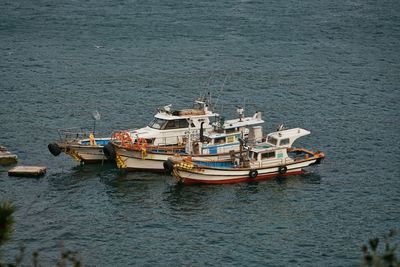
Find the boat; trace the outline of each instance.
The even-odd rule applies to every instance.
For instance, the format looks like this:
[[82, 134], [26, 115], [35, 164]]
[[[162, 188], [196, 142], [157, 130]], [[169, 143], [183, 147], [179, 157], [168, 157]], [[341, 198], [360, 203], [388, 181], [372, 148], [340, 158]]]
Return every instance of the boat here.
[[169, 160], [173, 167], [172, 173], [179, 183], [188, 184], [218, 184], [246, 182], [265, 180], [273, 177], [300, 174], [304, 173], [304, 168], [315, 164], [319, 164], [325, 158], [325, 154], [319, 151], [313, 152], [304, 148], [293, 148], [292, 146], [294, 141], [303, 136], [310, 134], [310, 131], [300, 128], [292, 128], [294, 129], [281, 130], [268, 134], [264, 141], [256, 144], [243, 150], [238, 156], [233, 157], [229, 165], [215, 167], [197, 163], [186, 157], [171, 157]]
[[48, 144], [48, 149], [52, 155], [57, 156], [61, 154], [62, 152], [72, 157], [73, 159], [82, 164], [93, 163], [99, 163], [110, 160], [109, 158], [105, 157], [103, 151], [103, 147], [109, 143], [110, 139], [109, 137], [105, 138], [94, 137], [94, 131], [91, 131], [80, 128], [70, 128], [68, 129], [62, 129], [58, 130], [59, 135], [60, 137], [59, 141]]
[[[249, 127], [253, 127], [252, 136], [256, 135], [261, 137], [262, 131], [259, 125], [265, 122], [261, 119], [261, 112], [257, 112], [251, 117], [244, 117], [243, 113], [244, 109], [239, 107], [237, 111], [239, 114], [239, 118], [228, 120], [222, 120], [219, 116], [213, 123], [207, 122], [209, 127], [205, 128], [205, 121], [199, 123], [200, 129], [192, 122], [198, 118], [185, 116], [185, 119], [189, 121], [189, 128], [184, 132], [184, 135], [177, 135], [178, 140], [182, 140], [180, 144], [169, 145], [152, 142], [150, 135], [147, 133], [137, 131], [135, 138], [131, 138], [132, 134], [124, 133], [117, 133], [118, 137], [112, 138], [111, 143], [114, 148], [115, 158], [118, 168], [133, 171], [172, 172], [171, 166], [165, 164], [169, 157], [176, 155], [180, 155], [191, 156], [194, 161], [224, 164], [225, 162], [230, 160], [230, 152], [239, 150], [241, 138], [246, 138], [250, 132]], [[171, 116], [167, 119], [172, 121], [177, 119], [176, 116]], [[167, 120], [166, 116], [162, 117]], [[129, 137], [129, 141], [125, 140]]]
[[151, 136], [145, 141], [151, 144], [168, 146], [168, 149], [176, 149], [173, 147], [184, 149], [184, 141], [182, 138], [189, 128], [187, 118], [193, 118], [191, 128], [194, 129], [199, 129], [202, 123], [205, 129], [211, 129], [210, 118], [217, 117], [220, 115], [210, 111], [208, 108], [210, 104], [208, 98], [202, 98], [194, 102], [193, 108], [176, 111], [171, 111], [171, 105], [164, 106], [163, 108], [159, 108], [153, 119], [148, 126], [140, 129], [123, 131], [115, 131], [112, 137], [95, 137], [95, 131], [96, 121], [100, 119], [100, 114], [96, 111], [91, 113], [94, 121], [93, 130], [90, 131], [85, 129], [79, 128], [62, 129], [58, 130], [60, 138], [58, 141], [48, 144], [48, 149], [52, 155], [57, 156], [63, 153], [67, 154], [80, 163], [100, 163], [106, 161], [112, 161], [115, 159], [113, 146], [109, 143], [111, 139], [117, 140], [124, 138], [122, 142], [133, 139], [134, 141], [136, 136]]

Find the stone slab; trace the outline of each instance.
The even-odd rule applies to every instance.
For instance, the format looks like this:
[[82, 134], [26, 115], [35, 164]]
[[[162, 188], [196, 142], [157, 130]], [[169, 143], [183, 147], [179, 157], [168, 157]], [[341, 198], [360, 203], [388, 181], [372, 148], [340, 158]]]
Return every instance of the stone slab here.
[[17, 163], [18, 159], [17, 155], [11, 153], [4, 148], [6, 147], [0, 146], [0, 165], [2, 165], [3, 166]]
[[14, 176], [33, 177], [37, 177], [41, 176], [45, 174], [47, 169], [46, 167], [38, 166], [16, 166], [8, 171], [8, 173], [10, 176]]

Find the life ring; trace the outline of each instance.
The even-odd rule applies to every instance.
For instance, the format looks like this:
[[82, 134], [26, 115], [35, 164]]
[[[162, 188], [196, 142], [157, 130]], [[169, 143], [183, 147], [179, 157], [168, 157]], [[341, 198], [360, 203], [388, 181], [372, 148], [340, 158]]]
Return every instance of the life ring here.
[[121, 132], [120, 138], [122, 147], [123, 145], [124, 147], [127, 143], [131, 143], [132, 141], [132, 140], [128, 132], [123, 132], [122, 134]]
[[119, 132], [114, 132], [113, 135], [112, 139], [122, 140], [121, 139], [121, 133]]
[[257, 177], [258, 175], [258, 174], [257, 170], [250, 170], [249, 175], [249, 177], [253, 179]]
[[287, 167], [285, 166], [281, 166], [278, 168], [278, 172], [281, 174], [285, 174], [287, 171]]
[[144, 138], [138, 138], [136, 142], [136, 149], [138, 150], [142, 150], [147, 148], [147, 140]]

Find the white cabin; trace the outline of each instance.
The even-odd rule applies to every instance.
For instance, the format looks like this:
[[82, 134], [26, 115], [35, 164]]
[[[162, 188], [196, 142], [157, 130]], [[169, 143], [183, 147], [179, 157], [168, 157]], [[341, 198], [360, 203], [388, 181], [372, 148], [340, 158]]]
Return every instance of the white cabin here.
[[271, 145], [273, 146], [282, 147], [291, 147], [294, 142], [299, 138], [310, 134], [310, 131], [300, 128], [293, 128], [291, 129], [283, 130], [271, 133], [267, 135], [267, 137], [266, 142]]

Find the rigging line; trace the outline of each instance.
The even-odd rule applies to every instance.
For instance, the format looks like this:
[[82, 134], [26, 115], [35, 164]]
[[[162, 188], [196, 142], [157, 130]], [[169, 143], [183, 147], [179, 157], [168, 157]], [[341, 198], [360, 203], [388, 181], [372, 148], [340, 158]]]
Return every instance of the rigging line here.
[[225, 84], [229, 76], [229, 72], [225, 77], [224, 81], [219, 92], [218, 93], [217, 99], [215, 103], [215, 107], [216, 105], [219, 101], [220, 97], [223, 92]]

